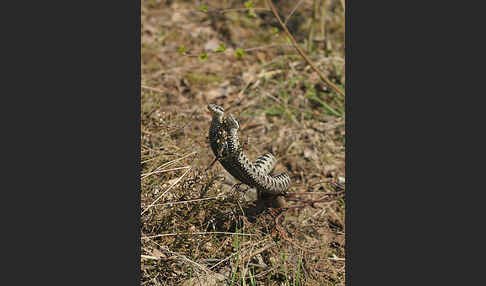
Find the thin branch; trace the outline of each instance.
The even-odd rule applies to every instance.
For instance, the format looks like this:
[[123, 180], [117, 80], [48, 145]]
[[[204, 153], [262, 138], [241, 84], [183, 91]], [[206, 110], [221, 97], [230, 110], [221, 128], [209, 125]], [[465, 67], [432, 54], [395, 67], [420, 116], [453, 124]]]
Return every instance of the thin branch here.
[[209, 200], [215, 199], [223, 197], [223, 195], [218, 195], [220, 196], [197, 199], [182, 201], [175, 202], [171, 202], [159, 204], [155, 204], [156, 206], [169, 205], [173, 205], [187, 203], [200, 201]]
[[260, 10], [267, 11], [270, 9], [266, 8], [261, 8], [254, 7], [250, 8], [233, 8], [220, 10], [214, 12], [224, 13], [238, 11], [256, 10]]
[[298, 7], [303, 1], [304, 0], [300, 0], [294, 7], [287, 17], [285, 19], [284, 24], [286, 25], [288, 21]]
[[194, 9], [176, 9], [176, 11], [184, 13], [189, 12], [198, 12], [206, 14], [213, 13], [218, 13], [222, 14], [230, 12], [246, 11], [253, 10], [259, 10], [268, 11], [271, 9], [265, 8], [254, 7], [248, 8], [232, 8], [226, 9], [214, 8], [206, 6], [207, 10], [208, 11], [205, 11], [201, 9], [196, 10]]
[[277, 19], [284, 30], [291, 41], [294, 47], [298, 52], [311, 67], [319, 76], [321, 79], [339, 94], [344, 97], [345, 96], [343, 91], [342, 91], [334, 84], [323, 75], [317, 68], [314, 64], [301, 49], [296, 41], [286, 26], [282, 21], [274, 5], [271, 0], [267, 0], [268, 3], [274, 15]]
[[270, 48], [277, 47], [292, 47], [292, 45], [284, 44], [272, 44], [270, 45], [262, 46], [250, 48], [242, 49], [246, 52], [248, 52], [256, 50], [266, 50]]
[[249, 236], [253, 236], [257, 234], [236, 233], [228, 232], [182, 232], [180, 233], [173, 233], [161, 234], [152, 236], [140, 237], [143, 239], [150, 239], [160, 237], [172, 236], [185, 235], [200, 235], [219, 234], [236, 235]]

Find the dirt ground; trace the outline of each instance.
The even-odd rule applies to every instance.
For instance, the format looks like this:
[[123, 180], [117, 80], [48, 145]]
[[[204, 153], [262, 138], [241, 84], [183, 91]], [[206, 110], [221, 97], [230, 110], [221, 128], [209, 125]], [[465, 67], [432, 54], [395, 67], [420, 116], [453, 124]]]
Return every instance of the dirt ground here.
[[[142, 285], [345, 285], [345, 205], [343, 196], [332, 195], [344, 191], [345, 159], [344, 97], [326, 85], [296, 51], [265, 1], [184, 1], [142, 0], [142, 95], [141, 182], [142, 224], [141, 275]], [[272, 152], [278, 160], [274, 173], [285, 171], [290, 175], [292, 182], [285, 208], [262, 207], [254, 191], [245, 186], [235, 186], [236, 181], [217, 162], [211, 166], [215, 157], [209, 146], [208, 134], [211, 117], [207, 107], [208, 102], [223, 105], [227, 112], [234, 114], [240, 123], [239, 135], [245, 152], [251, 160], [264, 153]], [[273, 0], [274, 4], [300, 46], [325, 76], [344, 91], [344, 1], [321, 0], [291, 1]], [[324, 198], [323, 202], [311, 204], [304, 202]]]

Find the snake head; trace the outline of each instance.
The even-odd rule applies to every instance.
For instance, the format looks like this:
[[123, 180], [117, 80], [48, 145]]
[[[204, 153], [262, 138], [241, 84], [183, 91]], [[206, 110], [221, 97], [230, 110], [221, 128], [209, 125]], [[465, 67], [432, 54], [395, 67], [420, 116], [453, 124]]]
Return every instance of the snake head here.
[[224, 115], [224, 111], [223, 107], [220, 106], [215, 104], [210, 103], [209, 105], [208, 103], [208, 108], [212, 115], [217, 117], [218, 118], [222, 120], [222, 119]]
[[225, 124], [229, 130], [236, 129], [236, 130], [239, 129], [239, 124], [235, 118], [232, 114], [230, 114], [226, 117], [225, 122]]

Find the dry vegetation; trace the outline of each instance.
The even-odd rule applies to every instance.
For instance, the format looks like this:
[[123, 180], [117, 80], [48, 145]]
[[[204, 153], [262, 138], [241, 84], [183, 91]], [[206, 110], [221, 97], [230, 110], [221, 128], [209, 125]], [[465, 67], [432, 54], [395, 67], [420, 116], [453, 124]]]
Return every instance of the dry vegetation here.
[[[207, 140], [210, 118], [206, 103], [217, 103], [236, 116], [240, 123], [240, 137], [247, 155], [252, 159], [265, 152], [271, 152], [279, 159], [275, 172], [287, 171], [292, 179], [291, 193], [300, 193], [292, 197], [309, 200], [323, 197], [324, 193], [337, 192], [344, 184], [344, 98], [326, 85], [295, 50], [264, 1], [254, 1], [251, 10], [245, 8], [245, 1], [172, 1], [142, 0], [142, 104], [141, 173], [142, 232], [141, 267], [142, 285], [345, 285], [344, 199], [337, 198], [296, 209], [263, 208], [254, 199], [254, 192], [243, 187], [232, 188], [235, 182], [217, 162], [207, 170], [214, 158]], [[327, 78], [344, 90], [344, 0], [274, 1], [276, 6], [298, 43]], [[292, 207], [303, 203], [289, 200], [287, 206]], [[215, 52], [224, 43], [225, 51]], [[282, 214], [276, 227], [275, 217]]]

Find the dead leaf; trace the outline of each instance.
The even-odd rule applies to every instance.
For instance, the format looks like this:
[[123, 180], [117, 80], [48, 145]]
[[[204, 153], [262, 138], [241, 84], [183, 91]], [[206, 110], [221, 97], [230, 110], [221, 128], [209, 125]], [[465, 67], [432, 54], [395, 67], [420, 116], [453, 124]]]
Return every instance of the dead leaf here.
[[318, 156], [316, 151], [313, 149], [309, 148], [305, 148], [304, 151], [304, 158], [309, 160], [316, 161], [318, 160]]
[[164, 261], [167, 257], [166, 255], [159, 250], [158, 249], [154, 249], [151, 251], [151, 255], [160, 259], [164, 259]]
[[206, 51], [210, 51], [214, 52], [219, 46], [220, 42], [216, 39], [210, 39], [204, 46], [204, 50]]

